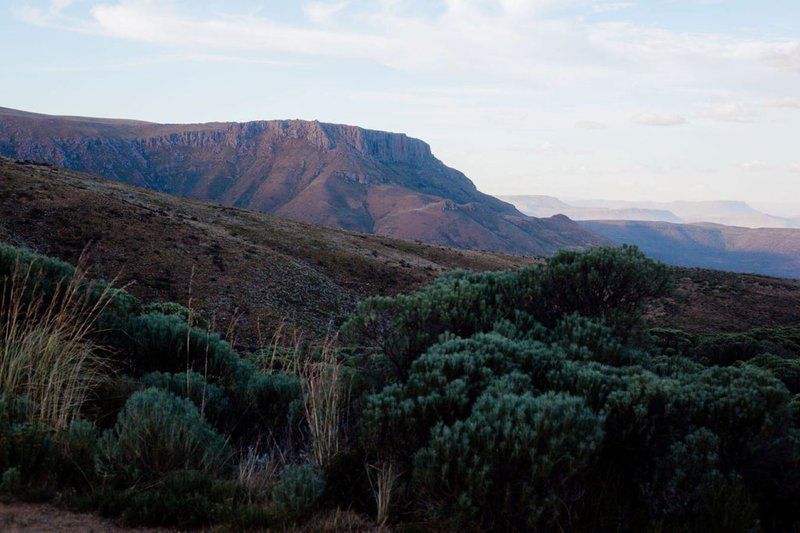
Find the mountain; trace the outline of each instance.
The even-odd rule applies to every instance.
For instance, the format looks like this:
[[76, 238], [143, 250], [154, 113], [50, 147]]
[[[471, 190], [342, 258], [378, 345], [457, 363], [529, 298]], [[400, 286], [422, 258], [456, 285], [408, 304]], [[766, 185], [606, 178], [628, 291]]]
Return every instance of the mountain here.
[[[639, 202], [596, 200], [572, 201], [575, 206], [587, 208], [626, 209], [634, 208], [652, 210], [666, 210], [677, 216], [679, 220], [657, 219], [664, 222], [712, 223], [753, 228], [800, 228], [798, 221], [791, 218], [771, 215], [754, 208], [745, 202], [739, 201], [707, 201]], [[625, 216], [617, 219], [626, 219]]]
[[0, 108], [0, 156], [47, 163], [158, 191], [279, 215], [294, 220], [363, 232], [465, 248], [545, 256], [563, 247], [576, 248], [600, 244], [606, 241], [563, 216], [539, 219], [526, 216], [509, 204], [478, 191], [466, 176], [435, 159], [428, 144], [404, 135], [363, 129], [358, 127], [297, 120], [275, 120], [240, 123], [162, 124], [125, 120], [51, 116]]
[[[510, 195], [497, 197], [514, 205], [525, 214], [538, 217], [545, 217], [562, 214], [574, 220], [619, 220], [654, 221], [677, 223], [698, 223], [705, 222], [753, 228], [800, 228], [800, 216], [789, 216], [790, 211], [787, 206], [779, 210], [787, 216], [779, 216], [768, 214], [740, 201], [704, 201], [642, 202], [611, 200], [572, 200], [568, 203], [551, 196], [523, 195]], [[794, 212], [800, 212], [800, 208]]]
[[[407, 292], [454, 268], [478, 271], [516, 268], [541, 261], [535, 258], [449, 248], [295, 222], [270, 215], [155, 192], [72, 171], [0, 158], [0, 240], [76, 263], [84, 250], [93, 275], [111, 279], [145, 301], [165, 300], [189, 303], [224, 330], [233, 323], [247, 342], [257, 334], [286, 321], [311, 335], [326, 335], [364, 296]], [[647, 319], [654, 325], [698, 332], [746, 330], [753, 327], [793, 325], [800, 322], [800, 281], [695, 269], [675, 269], [677, 288], [673, 296], [650, 304]]]
[[721, 269], [739, 272], [750, 272], [800, 279], [800, 229], [763, 228], [757, 229], [710, 224], [675, 224], [660, 222], [626, 221], [582, 221], [585, 227], [602, 234], [615, 242], [635, 244], [652, 257], [673, 265]]
[[561, 214], [575, 220], [640, 220], [682, 222], [680, 218], [666, 209], [649, 209], [634, 207], [615, 208], [599, 207], [581, 207], [568, 204], [554, 197], [535, 195], [516, 195], [514, 196], [499, 196], [497, 197], [512, 204], [525, 214], [537, 217], [548, 217]]

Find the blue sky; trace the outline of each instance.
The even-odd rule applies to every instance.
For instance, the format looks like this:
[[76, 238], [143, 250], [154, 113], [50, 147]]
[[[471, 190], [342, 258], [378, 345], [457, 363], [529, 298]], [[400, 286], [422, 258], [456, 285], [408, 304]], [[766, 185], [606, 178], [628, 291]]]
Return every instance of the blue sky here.
[[496, 194], [550, 194], [555, 196], [663, 200], [741, 199], [756, 202], [800, 202], [800, 2], [793, 0], [343, 0], [249, 1], [109, 0], [0, 1], [0, 105], [47, 113], [132, 118], [164, 122], [291, 118], [318, 119], [404, 133], [427, 140], [442, 161], [465, 172], [483, 191]]

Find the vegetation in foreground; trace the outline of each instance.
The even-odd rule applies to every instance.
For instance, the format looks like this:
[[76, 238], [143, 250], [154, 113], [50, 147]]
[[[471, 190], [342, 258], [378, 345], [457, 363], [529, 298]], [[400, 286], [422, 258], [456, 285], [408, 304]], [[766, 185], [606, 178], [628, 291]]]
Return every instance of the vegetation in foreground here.
[[670, 329], [645, 330], [640, 317], [643, 303], [670, 291], [671, 271], [630, 247], [559, 253], [546, 265], [496, 273], [455, 272], [412, 294], [364, 300], [333, 341], [324, 343], [282, 342], [284, 335], [251, 354], [239, 354], [191, 310], [174, 303], [145, 305], [124, 291], [85, 278], [78, 267], [2, 245], [0, 259], [3, 288], [0, 304], [0, 493], [3, 497], [54, 501], [71, 508], [97, 511], [129, 525], [196, 527], [222, 523], [234, 528], [309, 528], [375, 525], [412, 525], [438, 529], [565, 530], [653, 530], [783, 531], [800, 525], [800, 327], [704, 337]]

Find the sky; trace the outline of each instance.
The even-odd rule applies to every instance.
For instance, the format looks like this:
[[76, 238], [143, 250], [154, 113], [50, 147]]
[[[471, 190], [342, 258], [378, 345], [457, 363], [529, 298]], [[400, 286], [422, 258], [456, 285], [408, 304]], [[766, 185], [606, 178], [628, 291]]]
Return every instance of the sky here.
[[413, 0], [0, 0], [0, 106], [45, 113], [126, 118], [165, 122], [193, 122], [301, 118], [399, 132], [428, 141], [438, 159], [468, 175], [482, 191], [493, 194], [542, 194], [562, 197], [638, 200], [742, 200], [760, 203], [800, 203], [800, 2], [796, 0]]

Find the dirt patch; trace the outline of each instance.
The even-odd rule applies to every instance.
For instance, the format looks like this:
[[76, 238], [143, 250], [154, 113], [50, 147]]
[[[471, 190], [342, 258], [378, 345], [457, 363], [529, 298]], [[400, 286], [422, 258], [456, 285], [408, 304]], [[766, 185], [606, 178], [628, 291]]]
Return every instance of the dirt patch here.
[[13, 503], [8, 504], [0, 503], [0, 530], [11, 533], [36, 531], [43, 532], [165, 532], [170, 530], [156, 529], [132, 529], [120, 527], [113, 522], [95, 515], [83, 513], [73, 513], [48, 504]]

